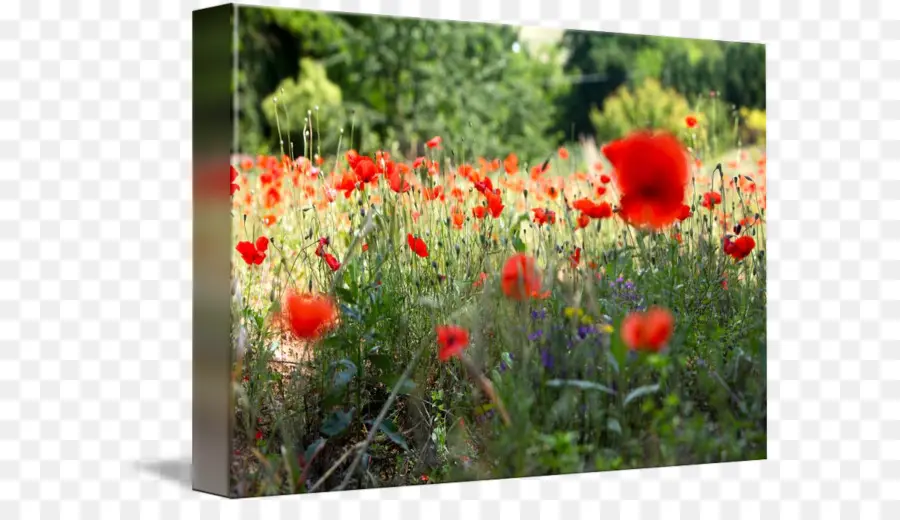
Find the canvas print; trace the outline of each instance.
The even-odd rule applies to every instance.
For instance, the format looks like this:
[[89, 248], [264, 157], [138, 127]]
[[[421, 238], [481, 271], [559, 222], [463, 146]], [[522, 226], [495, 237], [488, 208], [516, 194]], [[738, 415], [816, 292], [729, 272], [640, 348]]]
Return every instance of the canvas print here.
[[229, 333], [229, 398], [228, 495], [236, 497], [308, 493], [765, 459], [766, 453], [766, 183], [765, 46], [754, 44], [274, 8], [233, 6], [231, 99], [221, 106], [231, 116], [229, 316], [217, 326]]

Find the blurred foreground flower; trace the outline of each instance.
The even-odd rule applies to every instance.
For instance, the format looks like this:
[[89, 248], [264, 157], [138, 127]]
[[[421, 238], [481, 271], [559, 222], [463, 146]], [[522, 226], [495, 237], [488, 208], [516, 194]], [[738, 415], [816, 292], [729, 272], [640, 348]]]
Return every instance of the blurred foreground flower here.
[[674, 318], [669, 310], [658, 307], [654, 307], [645, 312], [632, 312], [622, 321], [621, 332], [622, 338], [630, 349], [657, 352], [666, 346], [673, 333], [674, 327]]
[[294, 335], [301, 339], [312, 340], [316, 339], [334, 325], [338, 314], [336, 306], [331, 299], [325, 296], [304, 294], [289, 292], [285, 299], [284, 310], [290, 328]]

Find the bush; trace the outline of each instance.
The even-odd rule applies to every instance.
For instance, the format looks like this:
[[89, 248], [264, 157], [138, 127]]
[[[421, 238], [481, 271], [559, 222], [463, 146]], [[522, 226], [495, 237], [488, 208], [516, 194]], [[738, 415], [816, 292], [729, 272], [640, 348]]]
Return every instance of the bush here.
[[620, 87], [604, 104], [603, 111], [595, 109], [591, 112], [591, 120], [601, 141], [608, 141], [622, 136], [639, 129], [651, 128], [668, 131], [677, 135], [684, 129], [684, 119], [691, 111], [687, 100], [672, 89], [664, 89], [657, 80], [649, 78], [633, 90], [626, 86]]
[[743, 107], [739, 110], [742, 122], [741, 127], [741, 141], [743, 145], [758, 144], [765, 144], [766, 140], [766, 111], [764, 110]]

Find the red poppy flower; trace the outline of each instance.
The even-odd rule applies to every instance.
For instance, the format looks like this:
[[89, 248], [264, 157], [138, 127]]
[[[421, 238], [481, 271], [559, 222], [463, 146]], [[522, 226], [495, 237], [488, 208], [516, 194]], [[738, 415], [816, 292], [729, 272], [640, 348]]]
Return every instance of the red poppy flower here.
[[442, 139], [440, 136], [436, 136], [426, 142], [426, 146], [429, 148], [437, 148], [440, 146]]
[[703, 194], [702, 202], [701, 204], [704, 208], [711, 209], [722, 202], [722, 198], [720, 193], [716, 192], [708, 192]]
[[397, 193], [405, 193], [411, 189], [409, 182], [403, 178], [400, 172], [392, 167], [387, 171], [387, 176], [391, 190]]
[[488, 208], [491, 214], [492, 218], [499, 218], [500, 215], [505, 206], [502, 203], [501, 197], [498, 192], [486, 192], [485, 195], [487, 199], [488, 203]]
[[337, 317], [337, 308], [329, 297], [316, 295], [303, 295], [290, 291], [286, 296], [283, 308], [286, 320], [295, 336], [302, 339], [312, 340], [317, 338], [334, 324]]
[[534, 208], [532, 210], [534, 214], [534, 222], [541, 226], [548, 223], [551, 224], [556, 224], [556, 214], [551, 210], [543, 208]]
[[687, 155], [678, 140], [670, 135], [638, 132], [624, 139], [613, 142], [603, 147], [604, 154], [616, 170], [616, 182], [621, 194], [619, 214], [625, 222], [637, 227], [663, 228], [673, 223], [680, 212], [688, 179]]
[[487, 279], [487, 275], [485, 272], [481, 272], [473, 283], [473, 287], [477, 288], [483, 285], [484, 283]]
[[262, 220], [264, 225], [268, 227], [270, 227], [276, 223], [277, 219], [274, 215], [268, 215], [262, 218]]
[[487, 208], [481, 205], [479, 205], [472, 208], [473, 215], [478, 219], [482, 219], [486, 216], [487, 212]]
[[494, 188], [492, 182], [489, 178], [486, 177], [482, 180], [474, 183], [476, 190], [483, 194], [487, 191], [492, 192]]
[[501, 284], [503, 292], [508, 298], [516, 300], [523, 300], [537, 295], [541, 290], [541, 279], [533, 257], [520, 253], [509, 258], [503, 268], [501, 278]]
[[688, 128], [693, 128], [697, 125], [698, 121], [696, 117], [691, 115], [690, 115], [685, 118], [685, 122]]
[[465, 215], [458, 207], [454, 207], [452, 211], [451, 217], [453, 225], [456, 229], [462, 229], [463, 225], [465, 221]]
[[367, 156], [359, 158], [352, 167], [353, 170], [356, 175], [358, 181], [364, 184], [372, 183], [376, 179], [378, 172], [377, 168], [372, 159]]
[[429, 256], [426, 244], [422, 239], [418, 237], [414, 237], [412, 234], [408, 234], [408, 244], [410, 248], [416, 255], [420, 257], [425, 258]]
[[683, 221], [687, 219], [691, 216], [691, 209], [689, 205], [682, 205], [682, 207], [678, 216], [679, 221]]
[[261, 430], [257, 430], [255, 436], [255, 440], [259, 441], [263, 439], [263, 434]]
[[726, 237], [723, 248], [725, 253], [737, 260], [741, 260], [749, 255], [755, 247], [755, 242], [752, 237], [745, 235], [739, 237], [733, 241], [729, 238]]
[[662, 308], [654, 307], [645, 312], [632, 312], [622, 321], [621, 333], [622, 339], [630, 349], [658, 352], [665, 346], [673, 334], [674, 326], [674, 318], [668, 310]]
[[608, 184], [611, 180], [611, 178], [607, 175], [604, 174], [600, 176], [600, 179], [603, 184]]
[[573, 269], [579, 265], [581, 258], [581, 248], [576, 247], [574, 253], [569, 257], [570, 263]]
[[335, 256], [329, 253], [325, 253], [324, 258], [327, 264], [332, 271], [337, 271], [341, 267], [341, 263], [337, 260]]
[[273, 185], [266, 193], [265, 198], [265, 208], [270, 209], [277, 205], [281, 200], [281, 194], [279, 190]]
[[564, 147], [560, 147], [558, 151], [559, 158], [565, 160], [569, 158], [569, 154], [568, 150]]
[[232, 195], [241, 188], [235, 181], [238, 177], [238, 173], [234, 166], [230, 166], [231, 184], [231, 195]]
[[437, 339], [439, 346], [438, 357], [440, 361], [446, 361], [454, 357], [459, 356], [469, 343], [469, 335], [467, 330], [461, 327], [450, 325], [436, 326]]
[[604, 186], [596, 186], [595, 189], [595, 194], [597, 197], [601, 197], [606, 194], [607, 190], [608, 189]]
[[591, 218], [587, 215], [583, 213], [581, 213], [577, 219], [578, 228], [581, 229], [586, 228], [589, 224], [591, 220]]
[[571, 206], [575, 209], [581, 211], [583, 215], [596, 219], [608, 218], [612, 216], [612, 209], [609, 203], [603, 202], [597, 204], [588, 199], [580, 199], [575, 201]]
[[261, 264], [266, 257], [266, 252], [269, 241], [267, 237], [259, 237], [255, 243], [256, 244], [246, 241], [239, 242], [236, 247], [236, 250], [240, 253], [247, 264]]

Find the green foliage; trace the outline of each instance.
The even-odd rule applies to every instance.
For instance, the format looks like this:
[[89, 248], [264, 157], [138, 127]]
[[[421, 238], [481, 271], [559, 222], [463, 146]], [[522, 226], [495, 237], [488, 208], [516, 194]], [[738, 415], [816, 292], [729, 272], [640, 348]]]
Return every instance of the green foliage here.
[[[504, 156], [514, 148], [524, 161], [538, 161], [557, 145], [560, 136], [551, 131], [557, 117], [558, 101], [568, 88], [556, 63], [554, 48], [541, 60], [524, 49], [517, 53], [511, 48], [518, 38], [516, 28], [463, 23], [336, 14], [324, 20], [301, 11], [279, 11], [279, 16], [252, 16], [241, 20], [250, 42], [264, 41], [241, 51], [241, 62], [251, 64], [268, 59], [276, 48], [295, 49], [295, 40], [338, 38], [340, 51], [321, 46], [296, 51], [319, 60], [326, 70], [328, 81], [340, 87], [341, 106], [320, 104], [318, 133], [312, 139], [322, 139], [322, 148], [331, 150], [342, 129], [345, 148], [367, 149], [382, 148], [410, 155], [422, 153], [424, 142], [436, 135], [446, 136], [465, 135], [466, 141], [445, 142], [459, 162], [474, 160], [475, 156]], [[254, 122], [247, 116], [242, 148], [249, 150], [260, 140], [278, 145], [275, 123], [270, 116]], [[277, 93], [282, 78], [302, 76], [295, 82], [304, 84], [303, 70], [281, 66], [290, 75], [259, 77], [256, 92]], [[299, 99], [289, 110], [297, 110], [299, 120], [315, 106]], [[294, 22], [286, 13], [303, 13], [302, 22]], [[246, 74], [259, 74], [251, 67]]]
[[687, 100], [672, 89], [663, 88], [657, 80], [649, 78], [634, 89], [623, 86], [607, 100], [602, 111], [593, 108], [590, 117], [596, 129], [598, 140], [607, 141], [618, 138], [638, 129], [663, 130], [676, 135], [681, 134], [685, 126], [685, 116], [692, 114]]
[[719, 98], [727, 104], [755, 108], [765, 108], [765, 50], [762, 45], [607, 33], [593, 33], [569, 31], [564, 35], [564, 45], [568, 52], [568, 59], [565, 66], [567, 72], [589, 78], [575, 86], [567, 100], [559, 126], [567, 131], [573, 127], [576, 134], [595, 135], [590, 115], [593, 108], [601, 110], [612, 95], [624, 85], [634, 89], [649, 79], [659, 80], [663, 87], [674, 89], [692, 105], [701, 98], [708, 98], [710, 92], [719, 92]]
[[[326, 114], [341, 110], [342, 97], [340, 88], [329, 80], [324, 67], [319, 63], [304, 57], [300, 63], [300, 69], [297, 78], [287, 78], [280, 83], [277, 88], [262, 101], [262, 109], [268, 126], [280, 131], [284, 141], [284, 149], [286, 153], [290, 150], [288, 138], [294, 143], [294, 156], [307, 151], [299, 149], [304, 130], [313, 127], [313, 136], [323, 135], [322, 127], [318, 126], [320, 110]], [[331, 137], [324, 145], [327, 151], [337, 148], [337, 140], [340, 136], [340, 127], [325, 123], [324, 134]]]

